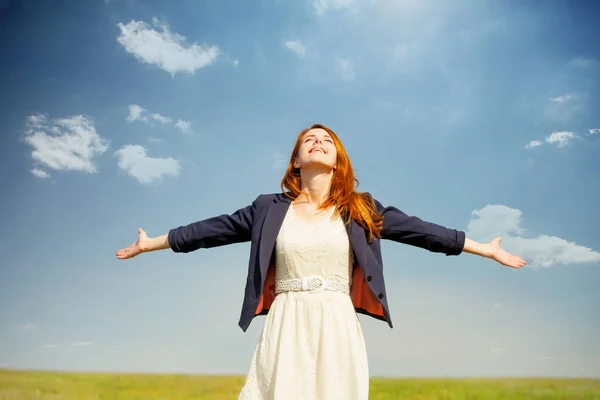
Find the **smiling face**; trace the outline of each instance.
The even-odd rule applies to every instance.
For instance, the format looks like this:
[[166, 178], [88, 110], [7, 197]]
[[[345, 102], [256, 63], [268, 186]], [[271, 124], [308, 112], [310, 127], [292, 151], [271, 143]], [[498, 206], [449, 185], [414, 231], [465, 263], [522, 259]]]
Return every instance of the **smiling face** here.
[[294, 160], [294, 168], [300, 169], [308, 166], [326, 169], [335, 169], [337, 161], [337, 152], [333, 137], [325, 130], [319, 128], [315, 128], [306, 132], [301, 139], [299, 147]]

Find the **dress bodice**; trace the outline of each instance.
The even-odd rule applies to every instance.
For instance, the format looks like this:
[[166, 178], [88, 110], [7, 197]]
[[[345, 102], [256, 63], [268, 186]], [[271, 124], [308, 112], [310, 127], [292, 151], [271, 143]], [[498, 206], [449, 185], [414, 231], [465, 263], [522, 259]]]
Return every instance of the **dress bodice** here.
[[290, 205], [276, 241], [276, 280], [294, 279], [312, 275], [319, 275], [328, 280], [340, 280], [344, 282], [350, 282], [351, 268], [353, 262], [349, 239], [343, 221], [334, 208], [326, 211], [324, 216], [318, 220], [312, 221], [305, 221], [295, 213], [294, 206]]

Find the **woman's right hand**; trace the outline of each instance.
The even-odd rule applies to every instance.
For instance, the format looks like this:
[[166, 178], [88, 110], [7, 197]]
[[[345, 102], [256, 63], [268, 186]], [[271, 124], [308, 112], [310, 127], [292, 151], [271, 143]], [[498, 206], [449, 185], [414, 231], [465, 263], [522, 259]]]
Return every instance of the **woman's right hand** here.
[[128, 247], [118, 250], [116, 253], [117, 258], [121, 259], [125, 259], [132, 258], [142, 253], [150, 250], [150, 240], [144, 230], [138, 227], [138, 239]]

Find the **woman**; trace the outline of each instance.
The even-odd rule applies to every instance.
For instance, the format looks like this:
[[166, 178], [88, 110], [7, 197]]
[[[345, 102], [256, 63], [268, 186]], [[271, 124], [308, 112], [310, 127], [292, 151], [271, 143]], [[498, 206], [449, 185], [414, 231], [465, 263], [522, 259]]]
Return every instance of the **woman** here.
[[520, 269], [526, 261], [501, 250], [499, 237], [487, 244], [480, 244], [465, 237], [465, 233], [408, 216], [396, 208], [383, 206], [369, 194], [356, 192], [354, 174], [348, 157], [337, 136], [324, 125], [314, 125], [299, 134], [285, 175], [281, 184], [283, 193], [258, 196], [252, 204], [229, 215], [222, 215], [170, 230], [168, 234], [155, 238], [148, 238], [144, 230], [138, 229], [138, 240], [128, 247], [117, 251], [117, 257], [125, 260], [141, 253], [170, 248], [178, 253], [251, 240], [247, 282], [239, 325], [245, 332], [254, 316], [267, 314], [265, 325], [255, 351], [240, 399], [367, 399], [369, 379], [366, 349], [357, 313], [362, 313], [387, 322], [392, 327], [383, 275], [380, 239], [388, 239], [448, 255], [460, 255], [463, 251], [492, 259], [506, 266]]

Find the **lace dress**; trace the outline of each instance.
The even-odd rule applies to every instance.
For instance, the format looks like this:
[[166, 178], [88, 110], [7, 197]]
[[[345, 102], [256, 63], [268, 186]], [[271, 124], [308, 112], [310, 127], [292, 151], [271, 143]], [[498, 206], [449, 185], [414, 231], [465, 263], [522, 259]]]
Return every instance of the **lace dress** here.
[[[264, 327], [255, 350], [245, 384], [239, 396], [239, 400], [291, 400], [295, 399], [312, 400], [360, 400], [368, 398], [369, 375], [366, 349], [362, 331], [349, 294], [352, 260], [352, 252], [345, 227], [339, 215], [333, 216], [333, 210], [324, 218], [316, 222], [301, 220], [294, 211], [294, 206], [290, 206], [276, 241], [276, 297], [267, 315]], [[321, 286], [325, 280], [326, 290]]]

